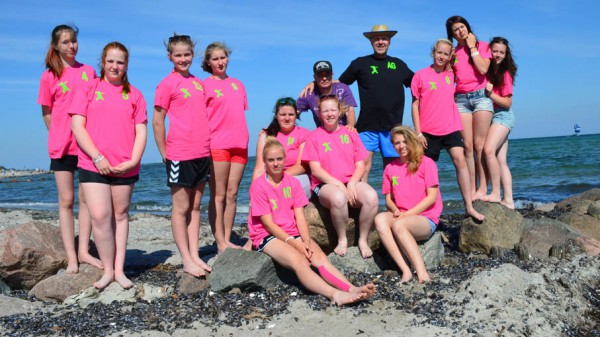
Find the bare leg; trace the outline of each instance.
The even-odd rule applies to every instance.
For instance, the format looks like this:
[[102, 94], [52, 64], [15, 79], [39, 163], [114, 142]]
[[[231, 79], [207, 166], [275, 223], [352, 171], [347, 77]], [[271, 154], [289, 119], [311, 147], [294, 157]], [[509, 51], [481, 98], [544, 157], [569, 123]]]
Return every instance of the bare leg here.
[[505, 206], [511, 209], [515, 208], [514, 204], [512, 186], [512, 176], [507, 162], [508, 142], [508, 138], [504, 143], [500, 149], [498, 153], [498, 158], [501, 169], [501, 181], [502, 187], [504, 194], [504, 198], [501, 203]]
[[[204, 269], [195, 263], [192, 257], [190, 241], [194, 241], [198, 242], [198, 234], [199, 230], [195, 229], [190, 229], [190, 227], [199, 227], [199, 224], [192, 223], [191, 209], [195, 196], [195, 189], [179, 187], [171, 187], [172, 201], [172, 218], [171, 222], [173, 235], [175, 242], [181, 256], [183, 265], [183, 271], [193, 276], [198, 277], [206, 275]], [[197, 248], [195, 253], [198, 254]], [[191, 235], [195, 235], [193, 238]]]
[[90, 254], [89, 249], [89, 245], [92, 227], [91, 222], [84, 194], [80, 184], [79, 191], [79, 214], [78, 218], [79, 228], [79, 236], [78, 259], [80, 263], [86, 263], [95, 267], [99, 269], [103, 269], [101, 261]]
[[401, 283], [408, 283], [412, 278], [412, 273], [401, 252], [399, 246], [394, 238], [394, 234], [392, 232], [393, 214], [390, 212], [384, 212], [379, 214], [375, 218], [375, 225], [382, 243], [390, 255], [392, 259], [398, 266], [402, 274]]
[[319, 201], [321, 205], [330, 210], [333, 225], [336, 231], [338, 238], [338, 243], [334, 251], [338, 255], [343, 256], [347, 253], [348, 242], [346, 232], [349, 217], [348, 212], [348, 200], [344, 192], [336, 186], [329, 184], [325, 184], [321, 189], [319, 193]]
[[54, 174], [58, 193], [59, 209], [59, 225], [62, 238], [67, 257], [67, 264], [66, 273], [71, 274], [78, 273], [78, 261], [75, 246], [74, 221], [73, 207], [74, 203], [74, 172], [68, 171], [56, 171]]
[[501, 196], [500, 186], [501, 182], [501, 169], [499, 160], [497, 157], [497, 153], [507, 140], [509, 129], [503, 125], [499, 124], [494, 124], [490, 127], [484, 147], [484, 158], [485, 158], [489, 174], [489, 178], [492, 188], [490, 194], [484, 196], [480, 200], [491, 202], [501, 202]]
[[464, 148], [464, 155], [468, 171], [470, 191], [466, 191], [472, 196], [468, 199], [472, 200], [476, 193], [476, 176], [475, 163], [473, 139], [473, 115], [468, 113], [460, 113], [461, 118], [463, 126], [463, 130], [460, 132], [463, 138]]
[[371, 171], [373, 156], [374, 156], [374, 152], [368, 151], [368, 156], [365, 160], [365, 171], [363, 176], [361, 180], [363, 182], [368, 183], [369, 175], [370, 171]]
[[448, 151], [450, 155], [454, 165], [456, 172], [457, 180], [462, 196], [466, 213], [474, 218], [479, 221], [483, 221], [485, 217], [474, 209], [472, 204], [471, 193], [472, 189], [470, 185], [470, 179], [467, 164], [464, 155], [463, 149], [459, 147], [453, 147]]
[[231, 163], [227, 185], [226, 200], [226, 204], [224, 212], [224, 237], [228, 248], [233, 248], [240, 249], [241, 247], [232, 243], [231, 240], [232, 229], [234, 224], [237, 206], [237, 198], [239, 187], [243, 174], [245, 168], [245, 164], [235, 163]]
[[419, 251], [416, 240], [424, 240], [429, 238], [431, 234], [431, 230], [427, 218], [418, 215], [402, 216], [392, 224], [392, 230], [401, 247], [408, 256], [409, 259], [417, 274], [420, 283], [431, 281], [430, 277], [426, 270], [422, 256]]
[[193, 262], [205, 270], [209, 272], [212, 270], [200, 257], [199, 252], [199, 241], [201, 221], [200, 212], [200, 205], [202, 196], [204, 191], [205, 183], [202, 183], [194, 189], [192, 189], [192, 208], [191, 210], [187, 228], [189, 245], [189, 252]]
[[221, 254], [227, 247], [227, 243], [225, 239], [224, 226], [224, 217], [227, 186], [228, 176], [229, 178], [230, 162], [217, 162], [213, 161], [211, 169], [210, 184], [209, 218], [212, 230], [218, 250], [218, 254]]
[[114, 265], [115, 266], [114, 275], [115, 280], [125, 289], [131, 288], [133, 284], [126, 276], [124, 270], [128, 236], [129, 229], [128, 214], [132, 192], [135, 184], [130, 185], [117, 185], [111, 186], [112, 199], [114, 212], [114, 221], [115, 243], [116, 251]]
[[484, 146], [488, 133], [493, 115], [493, 113], [489, 111], [475, 111], [473, 114], [473, 127], [474, 145], [476, 160], [476, 172], [479, 179], [479, 186], [473, 199], [475, 200], [479, 199], [487, 194], [486, 163], [483, 153]]
[[368, 258], [374, 254], [368, 244], [368, 237], [373, 225], [374, 219], [378, 211], [378, 196], [376, 191], [369, 185], [363, 182], [360, 182], [356, 184], [358, 202], [360, 203], [359, 228], [359, 233], [358, 246], [363, 258]]

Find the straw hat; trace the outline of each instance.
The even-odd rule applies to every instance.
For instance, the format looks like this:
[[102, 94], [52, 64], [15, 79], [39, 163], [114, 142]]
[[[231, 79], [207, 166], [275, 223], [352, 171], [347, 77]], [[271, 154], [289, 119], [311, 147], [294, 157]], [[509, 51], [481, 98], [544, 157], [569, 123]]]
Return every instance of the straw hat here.
[[389, 30], [387, 25], [381, 24], [373, 26], [371, 31], [369, 32], [364, 32], [363, 35], [370, 40], [374, 37], [377, 36], [386, 36], [390, 38], [394, 36], [397, 32], [398, 31], [395, 31]]

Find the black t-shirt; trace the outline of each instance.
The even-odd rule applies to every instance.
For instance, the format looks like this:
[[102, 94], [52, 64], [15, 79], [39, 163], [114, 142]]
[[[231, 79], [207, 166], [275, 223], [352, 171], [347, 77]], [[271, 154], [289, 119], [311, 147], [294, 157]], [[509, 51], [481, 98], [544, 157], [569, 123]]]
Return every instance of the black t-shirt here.
[[358, 84], [360, 100], [360, 112], [357, 122], [356, 127], [359, 132], [368, 131], [389, 131], [394, 125], [402, 123], [405, 99], [404, 87], [409, 88], [414, 74], [403, 61], [398, 58], [387, 56], [382, 59], [376, 58], [372, 54], [354, 60], [339, 78], [340, 82], [350, 85], [356, 80]]

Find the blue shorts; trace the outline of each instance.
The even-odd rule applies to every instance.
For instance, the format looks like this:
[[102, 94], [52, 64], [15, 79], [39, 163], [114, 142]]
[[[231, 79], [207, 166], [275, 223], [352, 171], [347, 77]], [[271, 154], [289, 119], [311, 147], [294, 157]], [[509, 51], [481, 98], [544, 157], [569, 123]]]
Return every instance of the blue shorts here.
[[359, 133], [360, 138], [363, 143], [365, 147], [368, 151], [373, 152], [380, 151], [383, 157], [394, 158], [399, 157], [391, 142], [390, 135], [390, 131], [365, 131]]
[[430, 237], [433, 235], [436, 230], [437, 226], [437, 224], [432, 220], [428, 218], [425, 218], [428, 220], [430, 227], [431, 232]]
[[485, 89], [481, 89], [479, 90], [467, 93], [455, 93], [455, 101], [457, 106], [460, 113], [467, 113], [471, 114], [477, 111], [485, 111], [494, 112], [493, 103], [491, 99], [485, 94]]
[[496, 108], [494, 111], [493, 119], [492, 120], [492, 124], [498, 124], [502, 125], [506, 127], [510, 130], [512, 130], [515, 124], [515, 118], [513, 113], [511, 109], [505, 110], [507, 109], [501, 108]]

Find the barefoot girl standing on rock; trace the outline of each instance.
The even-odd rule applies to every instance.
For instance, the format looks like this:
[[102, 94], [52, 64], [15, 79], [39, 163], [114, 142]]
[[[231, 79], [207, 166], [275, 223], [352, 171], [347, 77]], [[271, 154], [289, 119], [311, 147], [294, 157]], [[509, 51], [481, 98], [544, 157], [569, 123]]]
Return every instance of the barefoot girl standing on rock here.
[[77, 142], [71, 130], [71, 117], [68, 112], [73, 108], [73, 99], [78, 88], [92, 80], [97, 76], [95, 70], [90, 66], [79, 63], [75, 58], [78, 51], [78, 30], [75, 26], [59, 25], [52, 30], [50, 46], [45, 61], [47, 69], [41, 77], [38, 99], [38, 103], [42, 106], [42, 117], [49, 132], [48, 137], [48, 148], [51, 161], [50, 170], [54, 171], [59, 201], [59, 223], [61, 235], [67, 257], [67, 266], [66, 273], [77, 273], [79, 269], [78, 262], [86, 263], [101, 269], [102, 265], [99, 260], [89, 254], [89, 244], [91, 232], [91, 225], [81, 188], [79, 191], [79, 246], [78, 255], [75, 248], [74, 217], [73, 211], [74, 199], [74, 173], [77, 168], [77, 159], [78, 149]]
[[[277, 262], [285, 267], [293, 270], [304, 287], [313, 292], [328, 298], [337, 305], [342, 305], [366, 299], [373, 295], [375, 287], [372, 283], [359, 287], [353, 285], [334, 267], [318, 245], [310, 239], [308, 224], [304, 217], [304, 208], [308, 203], [300, 182], [284, 172], [285, 153], [282, 144], [270, 136], [265, 142], [263, 153], [263, 158], [266, 174], [258, 177], [253, 181], [250, 190], [251, 209], [248, 223], [250, 236], [254, 248], [267, 254]], [[319, 274], [314, 271], [311, 266], [317, 269]]]
[[100, 290], [116, 280], [123, 288], [130, 288], [134, 284], [125, 276], [124, 267], [129, 227], [128, 218], [128, 211], [135, 182], [139, 180], [140, 161], [145, 148], [147, 131], [146, 127], [147, 119], [146, 104], [141, 92], [130, 84], [127, 75], [129, 53], [125, 46], [118, 42], [111, 42], [104, 47], [101, 59], [101, 77], [90, 81], [87, 85], [83, 86], [77, 96], [78, 104], [70, 112], [72, 116], [72, 128], [80, 148], [78, 157], [79, 179], [85, 195], [92, 224], [95, 242], [104, 268], [102, 278], [93, 284]]
[[[171, 190], [172, 200], [172, 217], [171, 221], [173, 236], [182, 259], [183, 271], [197, 277], [203, 276], [212, 269], [199, 257], [200, 209], [200, 202], [209, 176], [211, 163], [209, 146], [210, 136], [203, 83], [200, 79], [190, 73], [195, 45], [189, 36], [174, 34], [167, 42], [168, 59], [173, 63], [173, 71], [157, 86], [154, 105], [153, 126], [155, 140], [166, 167], [167, 183]], [[168, 114], [169, 120], [168, 136], [165, 131], [165, 119]]]
[[383, 173], [382, 192], [385, 196], [386, 204], [389, 211], [378, 214], [375, 219], [375, 224], [382, 243], [402, 273], [401, 282], [406, 283], [412, 279], [412, 273], [404, 258], [407, 258], [415, 269], [420, 284], [431, 280], [425, 268], [424, 262], [417, 245], [417, 241], [429, 239], [436, 229], [443, 206], [439, 186], [437, 166], [433, 160], [423, 155], [423, 149], [416, 135], [410, 128], [403, 126], [396, 126], [391, 131], [392, 143], [400, 157], [386, 166]]

